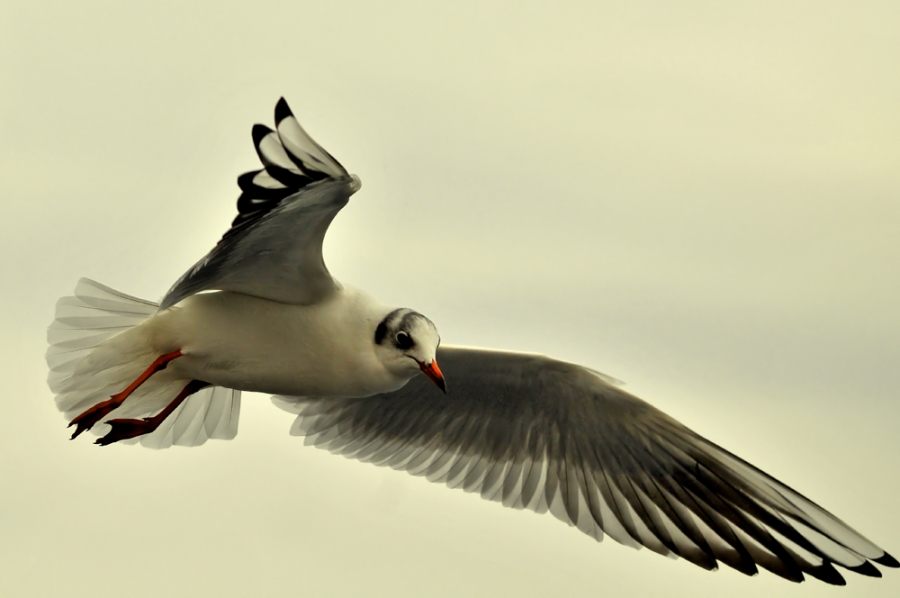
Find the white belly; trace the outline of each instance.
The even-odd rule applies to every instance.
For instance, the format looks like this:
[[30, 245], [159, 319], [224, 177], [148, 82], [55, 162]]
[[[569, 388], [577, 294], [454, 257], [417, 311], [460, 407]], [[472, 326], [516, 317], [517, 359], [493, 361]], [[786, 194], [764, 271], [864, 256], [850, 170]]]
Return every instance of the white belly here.
[[356, 397], [394, 390], [404, 385], [409, 378], [399, 378], [384, 367], [374, 353], [374, 332], [377, 325], [377, 304], [359, 291], [344, 289], [325, 302], [311, 306], [288, 305], [236, 293], [224, 292], [196, 295], [148, 321], [155, 347], [162, 353], [178, 349], [184, 354], [169, 365], [173, 374], [233, 389], [299, 396], [337, 396]]

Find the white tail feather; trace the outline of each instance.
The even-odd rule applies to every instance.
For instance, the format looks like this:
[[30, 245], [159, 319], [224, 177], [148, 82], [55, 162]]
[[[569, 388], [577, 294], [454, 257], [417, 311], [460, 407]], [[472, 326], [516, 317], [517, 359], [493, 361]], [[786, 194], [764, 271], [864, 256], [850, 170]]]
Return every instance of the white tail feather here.
[[[127, 295], [83, 277], [77, 284], [74, 296], [60, 298], [57, 304], [56, 316], [48, 331], [49, 348], [46, 357], [49, 368], [48, 383], [56, 398], [56, 406], [70, 420], [85, 410], [127, 387], [158, 357], [145, 332], [138, 326], [157, 312], [157, 304]], [[130, 444], [139, 443], [150, 448], [166, 448], [173, 445], [198, 446], [210, 438], [231, 439], [236, 435], [240, 408], [240, 391], [218, 387], [207, 387], [189, 397], [154, 432], [123, 442]], [[173, 399], [188, 381], [174, 377], [167, 369], [152, 376], [107, 418], [138, 418], [157, 413]], [[100, 423], [91, 428], [95, 435], [104, 435], [110, 430], [110, 425]]]

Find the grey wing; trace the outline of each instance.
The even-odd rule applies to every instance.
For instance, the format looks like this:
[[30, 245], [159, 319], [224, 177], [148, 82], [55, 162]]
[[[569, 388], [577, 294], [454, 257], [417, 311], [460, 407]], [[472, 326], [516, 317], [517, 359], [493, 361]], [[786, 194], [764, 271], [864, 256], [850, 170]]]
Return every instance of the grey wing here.
[[335, 216], [359, 187], [359, 180], [351, 175], [304, 131], [282, 97], [275, 108], [276, 131], [259, 124], [253, 127], [253, 140], [264, 168], [243, 175], [237, 179], [242, 192], [238, 200], [238, 215], [219, 243], [177, 281], [162, 300], [160, 309], [165, 309], [196, 293], [207, 290], [230, 290], [292, 304], [311, 304], [321, 301], [338, 287], [325, 266], [322, 254], [322, 243], [328, 227]]
[[600, 541], [605, 533], [623, 544], [685, 559], [707, 569], [715, 569], [719, 561], [747, 574], [755, 574], [759, 565], [789, 580], [801, 581], [806, 574], [832, 584], [845, 584], [833, 563], [865, 575], [881, 576], [872, 562], [897, 568], [897, 561], [835, 517], [796, 492], [586, 368], [536, 355], [448, 347], [439, 350], [438, 359], [450, 386], [446, 396], [420, 375], [398, 391], [360, 399], [274, 397], [275, 404], [298, 415], [290, 433], [305, 437], [306, 443], [355, 459], [400, 469], [520, 509], [547, 511]]

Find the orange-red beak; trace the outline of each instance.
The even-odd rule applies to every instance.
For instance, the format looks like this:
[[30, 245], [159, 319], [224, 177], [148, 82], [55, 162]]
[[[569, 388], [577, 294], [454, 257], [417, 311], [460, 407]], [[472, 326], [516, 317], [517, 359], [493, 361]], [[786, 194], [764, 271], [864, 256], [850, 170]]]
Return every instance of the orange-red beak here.
[[435, 358], [429, 365], [422, 362], [418, 362], [420, 368], [425, 375], [431, 380], [446, 394], [447, 392], [445, 380], [436, 360]]

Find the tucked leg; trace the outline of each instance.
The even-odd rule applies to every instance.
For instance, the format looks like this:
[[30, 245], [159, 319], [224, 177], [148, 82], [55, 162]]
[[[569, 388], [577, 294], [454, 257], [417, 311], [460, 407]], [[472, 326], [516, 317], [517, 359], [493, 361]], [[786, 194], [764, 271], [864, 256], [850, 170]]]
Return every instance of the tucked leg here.
[[197, 380], [192, 380], [182, 390], [164, 409], [154, 416], [141, 419], [115, 419], [105, 422], [112, 426], [112, 430], [103, 437], [96, 440], [95, 443], [104, 446], [122, 440], [132, 438], [153, 432], [186, 398], [210, 384]]
[[110, 399], [99, 403], [88, 409], [73, 419], [67, 427], [77, 426], [70, 439], [75, 438], [83, 432], [90, 429], [100, 420], [118, 407], [139, 387], [154, 374], [166, 368], [170, 362], [183, 354], [178, 350], [159, 357], [136, 379], [124, 390], [119, 393], [112, 395]]

